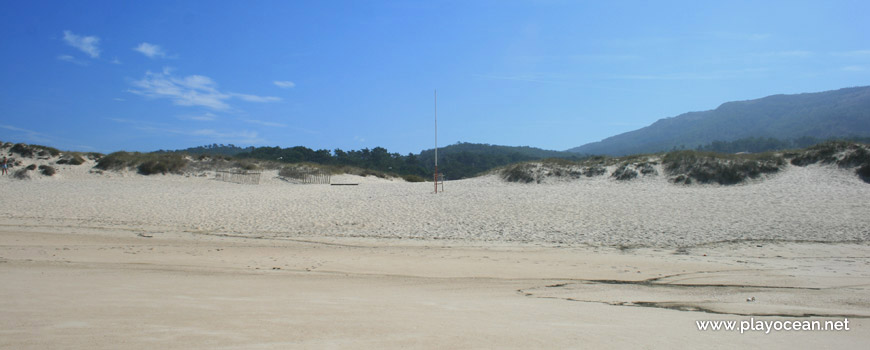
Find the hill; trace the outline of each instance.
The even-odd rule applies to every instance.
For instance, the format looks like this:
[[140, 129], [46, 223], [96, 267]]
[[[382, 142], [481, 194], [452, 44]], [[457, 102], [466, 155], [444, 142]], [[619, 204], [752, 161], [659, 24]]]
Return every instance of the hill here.
[[687, 113], [674, 117], [659, 120], [647, 127], [610, 137], [600, 141], [573, 148], [569, 153], [619, 155], [660, 152], [676, 149], [691, 149], [717, 141], [727, 142], [747, 138], [773, 138], [783, 140], [790, 140], [807, 137], [819, 139], [825, 139], [860, 136], [870, 136], [870, 87], [854, 87], [831, 91], [790, 95], [775, 95], [753, 100], [724, 103], [714, 110]]
[[[232, 156], [239, 159], [248, 158], [293, 163], [305, 162], [333, 166], [349, 166], [400, 175], [412, 175], [428, 178], [434, 173], [434, 149], [423, 150], [418, 154], [411, 153], [404, 155], [393, 153], [382, 147], [376, 147], [372, 149], [350, 150], [346, 151], [339, 149], [331, 151], [325, 149], [315, 150], [302, 146], [284, 148], [278, 147], [251, 147], [243, 148], [232, 145], [219, 145], [215, 144], [173, 151], [159, 151], [154, 153], [178, 153]], [[513, 163], [553, 158], [578, 159], [579, 155], [570, 152], [546, 150], [527, 146], [519, 147], [469, 143], [457, 143], [439, 149], [438, 155], [440, 172], [450, 179], [468, 178], [491, 169]]]
[[[547, 150], [525, 146], [520, 147], [470, 143], [461, 142], [438, 149], [439, 170], [451, 179], [458, 179], [471, 177], [494, 168], [514, 163], [552, 158], [576, 159], [580, 156], [570, 152]], [[431, 174], [434, 170], [434, 149], [423, 150], [417, 157], [419, 164]]]

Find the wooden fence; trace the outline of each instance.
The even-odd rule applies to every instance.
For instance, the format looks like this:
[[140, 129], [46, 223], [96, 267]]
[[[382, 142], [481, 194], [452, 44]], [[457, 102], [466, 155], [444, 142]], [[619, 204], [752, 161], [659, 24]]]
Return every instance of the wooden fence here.
[[286, 178], [294, 180], [304, 184], [331, 184], [331, 177], [330, 175], [317, 170], [286, 169], [284, 169], [278, 174]]
[[221, 181], [236, 183], [241, 184], [259, 184], [260, 180], [261, 172], [236, 171], [218, 170], [215, 173], [215, 179]]

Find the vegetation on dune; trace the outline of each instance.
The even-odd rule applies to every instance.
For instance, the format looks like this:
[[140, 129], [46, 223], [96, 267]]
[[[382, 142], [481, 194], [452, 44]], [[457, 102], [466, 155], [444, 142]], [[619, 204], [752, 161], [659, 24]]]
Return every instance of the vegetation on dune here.
[[25, 168], [16, 171], [13, 175], [15, 179], [23, 180], [31, 178], [30, 177], [29, 173], [29, 169]]
[[47, 165], [40, 165], [39, 168], [40, 169], [42, 174], [46, 176], [53, 176], [56, 172], [55, 168]]
[[695, 182], [705, 184], [714, 183], [724, 185], [731, 185], [741, 183], [749, 179], [755, 179], [766, 174], [772, 174], [780, 171], [785, 164], [785, 159], [780, 155], [770, 153], [738, 155], [692, 151], [668, 152], [662, 159], [665, 170], [673, 182], [689, 184]]
[[[671, 182], [682, 184], [709, 184], [732, 185], [778, 172], [789, 162], [797, 167], [815, 164], [835, 164], [842, 168], [854, 168], [857, 176], [870, 183], [870, 146], [850, 141], [829, 141], [801, 150], [747, 154], [732, 154], [693, 150], [672, 151], [658, 154], [643, 154], [619, 157], [573, 155], [566, 157], [564, 152], [547, 151], [528, 147], [511, 147], [461, 143], [446, 147], [444, 156], [438, 154], [441, 174], [458, 174], [458, 178], [481, 174], [500, 164], [497, 172], [505, 181], [523, 183], [540, 183], [549, 178], [572, 180], [607, 175], [609, 166], [612, 170], [609, 177], [621, 181], [658, 175], [661, 168]], [[53, 148], [44, 146], [6, 143], [6, 147], [24, 157], [31, 156], [45, 157], [54, 154], [61, 156], [55, 163], [77, 165], [86, 163], [85, 156], [97, 161], [95, 168], [103, 170], [119, 170], [135, 168], [141, 175], [164, 174], [217, 169], [240, 169], [246, 171], [255, 171], [263, 169], [279, 169], [281, 176], [303, 172], [317, 172], [327, 174], [348, 174], [386, 178], [400, 177], [410, 182], [431, 181], [431, 173], [425, 165], [430, 151], [423, 151], [419, 157], [413, 154], [402, 156], [380, 147], [347, 152], [337, 149], [333, 152], [325, 150], [313, 150], [299, 146], [290, 148], [266, 147], [239, 149], [250, 151], [233, 156], [203, 153], [195, 156], [196, 161], [189, 162], [187, 154], [180, 152], [156, 152], [152, 153], [116, 152], [105, 156], [98, 153], [61, 152]], [[769, 145], [778, 144], [775, 140], [747, 139], [747, 144]], [[18, 177], [29, 177], [27, 171], [37, 169], [33, 163], [20, 173], [14, 173]], [[56, 168], [39, 166], [44, 175], [51, 176], [56, 172]], [[719, 147], [740, 147], [735, 143], [713, 143]], [[227, 152], [229, 145], [205, 148], [217, 148]], [[21, 165], [21, 160], [13, 160], [16, 166]], [[540, 158], [547, 155], [557, 156]]]
[[30, 145], [22, 143], [17, 143], [11, 147], [10, 151], [14, 153], [18, 153], [21, 157], [32, 158], [35, 156], [39, 157], [43, 157], [56, 156], [60, 155], [61, 153], [58, 149], [46, 146], [36, 145]]
[[380, 178], [393, 178], [401, 176], [394, 173], [389, 173], [368, 169], [360, 168], [349, 166], [343, 166], [325, 165], [307, 162], [302, 162], [285, 165], [279, 170], [279, 175], [284, 177], [297, 178], [308, 174], [319, 173], [332, 175], [341, 174], [346, 174], [362, 176], [374, 176]]
[[58, 161], [57, 159], [56, 164], [63, 165], [63, 164], [76, 165], [80, 165], [85, 163], [85, 159], [81, 155], [77, 153], [72, 153], [62, 156]]
[[786, 153], [786, 156], [792, 156], [791, 163], [797, 166], [805, 166], [818, 163], [827, 164], [835, 164], [841, 168], [856, 168], [855, 172], [864, 181], [870, 183], [870, 147], [866, 144], [842, 141], [834, 141], [813, 146], [803, 151]]
[[[286, 148], [276, 147], [253, 147], [243, 148], [232, 145], [215, 145], [176, 150], [174, 153], [200, 154], [201, 157], [208, 156], [214, 157], [231, 155], [237, 159], [255, 159], [283, 163], [310, 163], [333, 167], [344, 167], [356, 173], [361, 169], [369, 169], [368, 174], [382, 177], [388, 174], [396, 174], [400, 176], [415, 175], [427, 181], [434, 172], [434, 150], [426, 150], [418, 154], [411, 153], [404, 155], [393, 153], [382, 147], [368, 148], [347, 151], [339, 149], [331, 151], [323, 149], [315, 150], [300, 146]], [[548, 158], [557, 158], [580, 159], [579, 155], [571, 153], [545, 150], [529, 147], [516, 147], [466, 143], [456, 143], [439, 149], [439, 172], [449, 179], [459, 179], [472, 177], [497, 167], [518, 162]], [[168, 151], [161, 151], [158, 153], [171, 153]]]
[[502, 170], [501, 175], [504, 180], [509, 182], [528, 183], [536, 182], [540, 183], [540, 179], [536, 178], [534, 173], [535, 165], [531, 163], [520, 163], [518, 164], [514, 164], [506, 167]]
[[103, 170], [121, 170], [131, 168], [136, 168], [139, 173], [145, 175], [175, 173], [180, 173], [187, 166], [187, 161], [183, 155], [174, 153], [153, 153], [123, 152], [113, 153], [101, 158], [97, 163], [95, 167]]
[[422, 182], [426, 181], [425, 179], [420, 176], [411, 174], [407, 175], [403, 175], [402, 178], [407, 182]]
[[855, 173], [866, 182], [870, 182], [870, 146], [861, 143], [842, 141], [830, 141], [801, 150], [782, 152], [769, 152], [753, 154], [730, 154], [687, 150], [656, 154], [648, 154], [623, 157], [592, 157], [579, 161], [569, 161], [565, 160], [528, 162], [515, 164], [502, 168], [500, 173], [505, 181], [525, 183], [541, 183], [546, 177], [571, 178], [579, 178], [575, 176], [565, 176], [579, 168], [581, 173], [589, 177], [604, 175], [606, 166], [616, 166], [615, 170], [609, 175], [612, 179], [624, 181], [646, 176], [658, 175], [656, 168], [660, 161], [664, 171], [670, 181], [679, 184], [709, 184], [732, 185], [774, 174], [782, 170], [789, 162], [797, 167], [816, 163], [835, 164], [841, 168], [855, 168]]
[[695, 150], [723, 153], [761, 153], [771, 151], [781, 151], [807, 148], [815, 145], [838, 141], [853, 142], [861, 142], [866, 143], [870, 142], [870, 137], [863, 137], [853, 136], [831, 139], [823, 139], [807, 136], [791, 139], [784, 139], [753, 137], [744, 138], [732, 141], [715, 141], [706, 145], [700, 146]]

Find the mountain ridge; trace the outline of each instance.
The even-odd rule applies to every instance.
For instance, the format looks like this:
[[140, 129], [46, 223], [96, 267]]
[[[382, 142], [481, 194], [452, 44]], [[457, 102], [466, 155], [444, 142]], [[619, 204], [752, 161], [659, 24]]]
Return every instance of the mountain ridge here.
[[822, 139], [857, 136], [870, 136], [870, 86], [862, 86], [812, 93], [790, 94], [779, 94], [751, 100], [725, 102], [713, 110], [689, 112], [672, 117], [660, 119], [646, 127], [613, 136], [567, 150], [574, 153], [589, 154], [620, 155], [661, 152], [677, 148], [693, 148], [716, 141], [732, 141], [743, 138], [755, 137], [785, 139], [793, 139], [807, 136]]

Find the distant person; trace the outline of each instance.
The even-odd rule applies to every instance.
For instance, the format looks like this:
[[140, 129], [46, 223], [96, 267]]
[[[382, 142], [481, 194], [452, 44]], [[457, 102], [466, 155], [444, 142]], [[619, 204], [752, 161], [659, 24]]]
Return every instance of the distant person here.
[[3, 159], [2, 164], [2, 175], [7, 175], [8, 160], [4, 155]]

